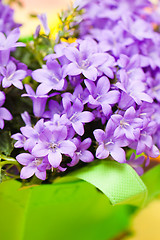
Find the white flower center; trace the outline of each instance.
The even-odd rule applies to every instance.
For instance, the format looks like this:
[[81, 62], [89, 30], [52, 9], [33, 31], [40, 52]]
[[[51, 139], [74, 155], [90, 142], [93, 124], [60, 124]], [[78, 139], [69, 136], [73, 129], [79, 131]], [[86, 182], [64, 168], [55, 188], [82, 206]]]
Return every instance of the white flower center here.
[[126, 122], [125, 122], [123, 118], [120, 122], [121, 129], [122, 128], [128, 128], [126, 127], [131, 126]]
[[50, 148], [53, 152], [54, 151], [58, 148], [58, 144], [52, 143], [49, 144], [49, 150]]
[[109, 149], [107, 148], [115, 143], [113, 142], [111, 138], [109, 141], [105, 143], [104, 147], [107, 149]]
[[10, 81], [14, 75], [14, 73], [11, 74], [11, 75], [7, 77], [7, 80]]
[[42, 163], [43, 159], [41, 158], [35, 158], [35, 160], [33, 161], [36, 166], [38, 166]]
[[88, 59], [84, 60], [82, 60], [81, 65], [80, 67], [85, 70], [86, 69], [89, 67], [90, 63]]

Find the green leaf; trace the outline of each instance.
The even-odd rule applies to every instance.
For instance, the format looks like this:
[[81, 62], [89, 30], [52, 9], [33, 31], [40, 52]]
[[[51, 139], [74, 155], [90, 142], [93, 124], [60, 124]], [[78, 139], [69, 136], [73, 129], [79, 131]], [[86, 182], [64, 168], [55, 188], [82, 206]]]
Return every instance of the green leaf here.
[[1, 131], [0, 132], [0, 153], [2, 153], [9, 156], [10, 155], [12, 151], [14, 146], [13, 145], [13, 139], [11, 139], [11, 135], [9, 131], [3, 131], [5, 130]]
[[[28, 36], [24, 37], [22, 39], [22, 36], [19, 40], [19, 42], [22, 42], [27, 43], [34, 40], [33, 36]], [[36, 15], [36, 17], [37, 17], [37, 16]]]
[[143, 181], [147, 187], [148, 191], [148, 194], [147, 203], [154, 199], [156, 197], [160, 194], [160, 165], [158, 165], [154, 167], [148, 171], [141, 177]]
[[37, 240], [51, 239], [62, 240], [66, 239], [73, 240], [90, 240], [88, 239], [97, 240], [109, 240], [116, 236], [127, 228], [129, 224], [129, 218], [135, 209], [130, 206], [123, 205], [113, 206], [110, 204], [104, 194], [103, 194], [90, 184], [81, 180], [63, 183], [46, 184], [38, 186], [27, 187], [21, 188], [21, 183], [14, 180], [10, 180], [0, 184], [0, 211], [1, 215], [0, 220], [0, 224], [1, 228], [0, 233], [0, 239], [6, 240], [10, 239], [15, 240], [32, 240], [39, 239]]
[[2, 181], [2, 169], [0, 165], [0, 184]]
[[147, 194], [147, 189], [145, 185], [141, 179], [133, 169], [127, 164], [122, 164], [115, 161], [107, 160], [95, 162], [92, 165], [90, 164], [85, 167], [73, 172], [70, 176], [82, 179], [92, 184], [106, 195], [109, 199], [112, 205], [121, 204], [129, 204], [137, 206], [143, 206], [146, 200]]

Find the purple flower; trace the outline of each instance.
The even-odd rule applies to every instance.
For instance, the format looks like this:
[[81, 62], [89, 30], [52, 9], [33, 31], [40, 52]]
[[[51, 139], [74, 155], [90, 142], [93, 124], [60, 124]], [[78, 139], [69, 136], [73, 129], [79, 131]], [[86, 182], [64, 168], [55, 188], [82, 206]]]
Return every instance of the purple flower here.
[[[120, 99], [118, 103], [118, 108], [121, 109], [126, 110], [132, 106], [135, 108], [136, 107], [136, 103], [135, 103], [134, 99], [125, 92], [122, 91], [120, 95]], [[145, 101], [144, 103], [146, 103]]]
[[[139, 105], [143, 104], [142, 103], [142, 101], [144, 101], [152, 103], [153, 101], [153, 99], [146, 93], [145, 92], [146, 89], [145, 84], [144, 82], [131, 79], [129, 79], [125, 71], [124, 70], [120, 70], [120, 74], [121, 82], [117, 82], [116, 85], [117, 87], [126, 93], [132, 98], [133, 98], [135, 102]], [[138, 85], [138, 89], [137, 87]]]
[[70, 140], [74, 137], [75, 133], [74, 129], [68, 124], [68, 119], [66, 118], [64, 118], [63, 114], [62, 116], [58, 114], [54, 114], [51, 120], [52, 121], [46, 121], [44, 124], [48, 130], [49, 129], [51, 131], [55, 129], [56, 127], [60, 128], [58, 127], [63, 127], [63, 126], [67, 128], [67, 135], [66, 139]]
[[92, 139], [88, 138], [84, 140], [81, 143], [80, 139], [76, 138], [75, 137], [72, 141], [75, 145], [77, 148], [72, 158], [72, 161], [68, 164], [67, 165], [71, 167], [72, 166], [76, 165], [79, 161], [80, 160], [84, 162], [89, 162], [93, 161], [94, 157], [92, 153], [91, 152], [87, 150], [90, 146], [92, 141], [90, 140]]
[[156, 148], [158, 147], [154, 145], [150, 148], [146, 147], [145, 152], [146, 155], [152, 158], [157, 158], [160, 154], [160, 152], [158, 148]]
[[90, 122], [94, 119], [94, 115], [91, 112], [87, 111], [83, 111], [83, 109], [84, 107], [82, 102], [78, 99], [77, 98], [71, 107], [71, 103], [64, 98], [64, 99], [63, 103], [65, 112], [67, 112], [62, 116], [65, 120], [67, 117], [68, 121], [68, 124], [72, 125], [72, 126], [76, 133], [80, 135], [81, 137], [84, 133], [84, 128], [83, 124], [86, 123]]
[[107, 120], [110, 118], [112, 111], [108, 116], [104, 115], [104, 114], [101, 107], [97, 107], [95, 110], [94, 109], [92, 113], [94, 114], [95, 118], [95, 119], [99, 120], [100, 119], [103, 125], [106, 123], [106, 119]]
[[116, 126], [116, 128], [114, 132], [114, 135], [116, 138], [123, 137], [125, 136], [127, 140], [132, 141], [136, 140], [139, 136], [140, 135], [140, 131], [143, 125], [143, 120], [139, 118], [136, 117], [136, 112], [134, 108], [132, 106], [125, 111], [124, 116], [123, 116], [119, 114], [115, 114], [111, 116], [112, 121], [113, 121]]
[[150, 39], [154, 38], [154, 32], [152, 28], [152, 25], [148, 22], [141, 18], [138, 18], [137, 16], [136, 20], [134, 20], [130, 17], [128, 15], [124, 15], [122, 18], [122, 22], [121, 23], [125, 30], [131, 34], [137, 39], [142, 41], [142, 40], [146, 39]]
[[40, 157], [42, 158], [35, 157], [35, 156], [28, 153], [22, 153], [18, 155], [17, 154], [16, 160], [21, 164], [26, 166], [22, 168], [20, 175], [21, 179], [25, 179], [29, 178], [35, 174], [37, 178], [42, 179], [40, 180], [45, 180], [46, 178], [46, 171], [47, 169], [51, 169], [51, 165], [49, 163], [47, 158], [45, 157]]
[[154, 71], [157, 68], [155, 67], [160, 67], [159, 58], [160, 60], [159, 45], [160, 44], [154, 44], [153, 41], [149, 40], [148, 40], [144, 42], [140, 45], [140, 49], [141, 55], [140, 53], [141, 62], [141, 66], [144, 67], [150, 66]]
[[97, 46], [97, 45], [95, 41], [90, 39], [85, 39], [87, 40], [84, 40], [80, 43], [79, 50], [77, 48], [73, 47], [67, 47], [65, 50], [65, 56], [72, 62], [66, 67], [65, 71], [67, 75], [69, 75], [73, 76], [78, 75], [82, 73], [85, 77], [93, 81], [95, 81], [97, 78], [98, 74], [97, 67], [101, 65], [106, 61], [108, 57], [107, 54], [103, 53], [100, 53], [96, 52]]
[[141, 166], [145, 161], [145, 156], [141, 156], [136, 159], [135, 153], [132, 153], [131, 157], [130, 158], [127, 162], [137, 173], [137, 174], [141, 176], [144, 172], [143, 167]]
[[11, 30], [20, 26], [21, 26], [21, 25], [14, 22], [14, 11], [10, 6], [5, 4], [0, 1], [0, 31], [6, 34], [7, 36], [11, 31]]
[[39, 92], [39, 95], [43, 95], [46, 94], [53, 89], [54, 90], [64, 90], [64, 89], [66, 86], [66, 80], [63, 78], [65, 77], [63, 71], [63, 70], [58, 62], [55, 60], [50, 61], [48, 60], [46, 66], [43, 66], [43, 69], [38, 69], [32, 72], [32, 76], [36, 81], [41, 83], [38, 87], [37, 91]]
[[23, 88], [22, 80], [26, 77], [26, 71], [24, 70], [17, 70], [16, 67], [15, 63], [11, 61], [9, 61], [6, 67], [0, 67], [0, 72], [2, 76], [2, 84], [3, 88], [7, 88], [11, 86], [12, 84], [16, 87], [20, 89], [24, 89]]
[[159, 156], [159, 151], [157, 147], [153, 144], [152, 134], [154, 134], [157, 129], [157, 126], [155, 122], [148, 119], [145, 121], [145, 125], [143, 127], [140, 132], [139, 138], [138, 138], [131, 144], [130, 145], [131, 148], [136, 149], [136, 154], [138, 155], [144, 152], [149, 156], [154, 158]]
[[41, 26], [39, 24], [36, 28], [34, 35], [35, 40], [39, 35], [41, 28]]
[[23, 120], [26, 125], [31, 126], [31, 119], [29, 114], [26, 110], [25, 112], [21, 114], [21, 116]]
[[8, 120], [8, 121], [12, 119], [12, 115], [11, 114], [6, 108], [2, 107], [1, 106], [4, 104], [5, 100], [5, 94], [1, 91], [0, 90], [0, 128], [3, 129], [4, 127], [4, 120]]
[[[42, 117], [43, 114], [45, 109], [47, 100], [50, 96], [48, 95], [39, 93], [39, 89], [38, 87], [35, 94], [34, 90], [27, 84], [25, 84], [25, 87], [27, 94], [22, 94], [22, 97], [30, 97], [32, 99], [33, 103], [33, 112], [36, 117]], [[56, 94], [52, 94], [52, 96], [57, 94], [55, 93]]]
[[42, 13], [44, 14], [39, 14], [38, 17], [42, 24], [44, 28], [46, 36], [47, 35], [49, 35], [50, 31], [49, 26], [48, 28], [47, 18], [46, 14]]
[[31, 126], [27, 125], [24, 127], [22, 127], [20, 128], [21, 132], [25, 138], [24, 145], [25, 146], [23, 146], [25, 150], [27, 150], [31, 152], [34, 146], [38, 143], [39, 139], [39, 136], [44, 129], [45, 128], [44, 124], [44, 120], [42, 119], [40, 119], [33, 128]]
[[54, 100], [50, 100], [48, 104], [49, 110], [44, 113], [43, 116], [45, 118], [50, 118], [48, 119], [52, 120], [55, 114], [59, 114], [61, 115], [64, 109], [63, 108], [62, 103], [59, 104], [58, 102]]
[[152, 98], [158, 100], [156, 101], [160, 102], [160, 74], [158, 71], [156, 75], [153, 79], [150, 75], [147, 79], [148, 86], [147, 93], [147, 94], [151, 96]]
[[74, 3], [74, 7], [77, 8], [77, 6], [79, 10], [80, 9], [82, 8], [89, 3], [89, 0], [76, 0]]
[[14, 145], [15, 148], [23, 148], [26, 140], [26, 137], [24, 136], [20, 133], [15, 133], [17, 134], [13, 134], [11, 137], [16, 140], [16, 143]]
[[79, 75], [75, 76], [69, 76], [69, 80], [72, 86], [75, 87], [79, 85], [83, 82], [83, 80], [81, 76], [82, 75]]
[[61, 42], [63, 43], [57, 44], [54, 46], [54, 51], [55, 53], [47, 55], [44, 59], [46, 61], [52, 61], [58, 59], [62, 66], [63, 66], [69, 63], [70, 62], [66, 57], [64, 54], [64, 50], [67, 48], [65, 47], [72, 46], [74, 47], [78, 45], [75, 43], [73, 43], [69, 45], [69, 43], [65, 42]]
[[120, 93], [116, 90], [109, 91], [110, 89], [110, 83], [108, 79], [108, 78], [103, 76], [97, 81], [97, 85], [95, 85], [92, 81], [86, 80], [85, 81], [86, 86], [90, 93], [89, 97], [88, 98], [88, 102], [92, 105], [90, 106], [96, 107], [101, 106], [103, 111], [104, 115], [109, 115], [109, 114], [111, 111], [111, 104], [114, 104], [118, 102], [120, 95]]
[[1, 38], [0, 45], [0, 50], [10, 50], [12, 48], [17, 47], [21, 47], [23, 46], [24, 48], [25, 44], [21, 42], [17, 42], [20, 36], [20, 32], [19, 28], [15, 28], [15, 29], [11, 31], [7, 37], [1, 32], [0, 33], [0, 40]]
[[[25, 142], [27, 139], [24, 135], [20, 133], [15, 133], [17, 134], [13, 134], [11, 137], [16, 140], [16, 143], [14, 145], [15, 148], [24, 148], [25, 144]], [[29, 115], [28, 112], [25, 111], [25, 112], [21, 114], [21, 116], [23, 120], [27, 126], [31, 127], [31, 120]]]
[[[125, 48], [131, 45], [134, 41], [130, 36], [126, 36], [125, 32], [124, 34], [124, 29], [118, 24], [117, 24], [111, 29], [107, 28], [103, 29], [98, 29], [93, 28], [91, 31], [91, 32], [93, 35], [99, 42], [100, 49], [105, 52], [109, 52], [113, 54], [113, 56], [118, 57], [119, 57], [120, 54], [125, 51]], [[111, 57], [110, 59], [110, 63], [112, 64], [114, 63]]]
[[10, 55], [10, 52], [13, 48], [18, 47], [25, 46], [25, 44], [20, 42], [17, 42], [20, 36], [20, 32], [19, 28], [15, 28], [17, 29], [12, 30], [7, 37], [1, 32], [0, 33], [0, 63], [3, 67], [4, 66], [8, 63]]
[[122, 140], [124, 139], [119, 140], [117, 139], [113, 136], [114, 128], [113, 124], [110, 122], [108, 122], [105, 131], [98, 129], [94, 130], [93, 134], [94, 134], [96, 140], [99, 144], [99, 145], [96, 151], [96, 157], [100, 159], [104, 159], [108, 157], [109, 155], [109, 154], [117, 161], [122, 163], [126, 162], [125, 151], [120, 147], [125, 146], [126, 142]]
[[66, 92], [61, 95], [61, 96], [69, 101], [73, 102], [77, 99], [78, 99], [84, 104], [88, 102], [88, 100], [89, 92], [87, 88], [83, 89], [83, 88], [80, 84], [76, 86], [72, 95], [70, 92]]
[[97, 68], [102, 72], [107, 76], [108, 76], [108, 77], [113, 79], [114, 77], [114, 71], [113, 73], [114, 68], [113, 68], [115, 65], [115, 61], [114, 57], [109, 54], [106, 54], [107, 59], [106, 60], [102, 65]]
[[35, 146], [32, 151], [32, 154], [36, 156], [37, 157], [42, 157], [47, 156], [48, 158], [49, 163], [55, 168], [59, 167], [61, 162], [62, 162], [62, 154], [67, 154], [65, 155], [73, 156], [74, 152], [75, 152], [76, 148], [75, 144], [69, 140], [65, 139], [67, 138], [67, 129], [64, 125], [63, 127], [56, 127], [51, 131], [48, 129], [46, 129], [41, 133], [39, 138], [40, 140]]
[[[121, 54], [119, 59], [118, 62], [118, 63], [121, 68], [118, 73], [119, 73], [120, 82], [117, 82], [116, 85], [117, 87], [126, 93], [131, 97], [133, 98], [135, 102], [139, 105], [144, 101], [149, 102], [153, 102], [153, 99], [144, 91], [146, 91], [146, 87], [144, 82], [145, 76], [145, 75], [142, 69], [139, 67], [140, 61], [139, 55], [133, 55], [131, 59], [129, 59], [129, 57], [123, 54]], [[138, 89], [137, 87], [138, 84]]]

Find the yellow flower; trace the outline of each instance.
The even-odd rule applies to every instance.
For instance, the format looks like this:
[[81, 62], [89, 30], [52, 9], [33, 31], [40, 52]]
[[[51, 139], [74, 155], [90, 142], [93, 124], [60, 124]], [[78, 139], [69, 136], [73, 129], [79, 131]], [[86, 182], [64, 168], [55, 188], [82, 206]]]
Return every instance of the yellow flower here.
[[60, 23], [60, 20], [58, 16], [57, 15], [53, 15], [53, 18], [51, 19], [49, 19], [49, 27], [51, 31], [50, 32], [50, 38], [55, 39], [55, 38], [57, 34], [60, 29], [59, 27]]
[[62, 43], [63, 42], [71, 43], [76, 42], [76, 38], [69, 37], [68, 39], [62, 38], [61, 39]]

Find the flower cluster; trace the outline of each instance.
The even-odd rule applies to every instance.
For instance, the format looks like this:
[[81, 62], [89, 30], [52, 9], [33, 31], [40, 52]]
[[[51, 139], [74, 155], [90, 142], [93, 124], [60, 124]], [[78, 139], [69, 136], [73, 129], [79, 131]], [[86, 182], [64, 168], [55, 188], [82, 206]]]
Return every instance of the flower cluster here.
[[0, 92], [0, 128], [3, 129], [4, 127], [4, 120], [11, 120], [12, 116], [9, 110], [2, 106], [5, 104], [5, 103], [7, 91], [12, 86], [13, 86], [19, 89], [23, 89], [23, 87], [22, 80], [26, 77], [27, 73], [27, 66], [24, 64], [20, 62], [11, 56], [11, 54], [16, 48], [17, 47], [25, 46], [25, 44], [20, 42], [17, 42], [20, 36], [19, 24], [16, 24], [13, 19], [13, 11], [9, 6], [5, 5], [0, 1], [0, 85], [1, 83]]
[[[27, 111], [23, 115], [23, 119], [26, 125], [20, 128], [21, 133], [17, 133], [12, 136], [16, 141], [15, 148], [23, 148], [28, 152], [19, 154], [15, 159], [24, 166], [21, 172], [21, 178], [25, 179], [35, 175], [42, 180], [46, 180], [46, 170], [64, 171], [69, 167], [75, 166], [79, 161], [90, 162], [95, 158], [102, 159], [111, 158], [121, 163], [129, 163], [141, 176], [143, 172], [142, 165], [145, 161], [145, 157], [141, 156], [136, 159], [134, 152], [131, 156], [130, 161], [126, 160], [126, 151], [131, 148], [139, 155], [144, 153], [148, 157], [154, 158], [159, 156], [160, 140], [160, 112], [160, 50], [159, 15], [156, 6], [145, 0], [135, 1], [119, 0], [76, 0], [75, 7], [79, 9], [85, 9], [79, 27], [79, 37], [74, 43], [60, 42], [55, 45], [53, 54], [47, 55], [44, 60], [46, 61], [42, 68], [32, 71], [32, 78], [36, 81], [38, 86], [36, 92], [27, 84], [25, 85], [26, 93], [21, 97], [29, 97], [33, 103], [33, 114], [39, 120], [33, 127]], [[9, 61], [5, 67], [0, 69], [3, 73], [2, 86], [7, 87], [12, 84], [21, 89], [20, 79], [24, 78], [22, 70], [17, 70], [13, 61]], [[16, 46], [14, 37], [14, 44], [8, 41], [9, 36], [4, 42], [3, 46]]]

